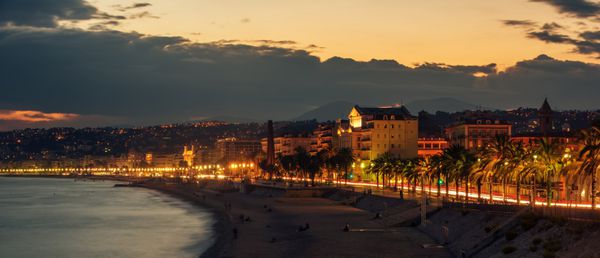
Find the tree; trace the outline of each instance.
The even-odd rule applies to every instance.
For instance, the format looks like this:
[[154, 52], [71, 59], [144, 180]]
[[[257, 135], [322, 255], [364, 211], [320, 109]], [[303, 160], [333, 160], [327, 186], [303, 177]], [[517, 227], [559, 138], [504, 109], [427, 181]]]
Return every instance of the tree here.
[[542, 139], [539, 147], [536, 154], [540, 161], [541, 169], [544, 173], [546, 190], [546, 196], [547, 206], [551, 205], [552, 194], [551, 189], [552, 185], [552, 181], [562, 170], [564, 164], [561, 160], [562, 156], [559, 151], [558, 145], [545, 139]]
[[579, 158], [583, 161], [579, 171], [583, 173], [586, 177], [591, 177], [591, 193], [592, 209], [596, 208], [597, 175], [597, 171], [600, 165], [600, 128], [595, 126], [582, 132], [583, 147], [579, 154]]
[[344, 179], [347, 185], [347, 180], [349, 175], [348, 171], [352, 165], [355, 161], [355, 159], [353, 155], [352, 150], [348, 148], [342, 148], [336, 153], [335, 158], [339, 168], [344, 171]]
[[306, 177], [306, 172], [307, 172], [310, 160], [310, 155], [303, 147], [299, 146], [295, 148], [294, 161], [296, 165], [297, 168], [304, 181]]
[[378, 157], [372, 161], [371, 164], [365, 171], [368, 174], [374, 175], [376, 179], [376, 187], [379, 188], [379, 178], [380, 174], [382, 174], [384, 164], [384, 160], [380, 157]]
[[284, 156], [280, 156], [279, 159], [279, 164], [280, 162], [282, 168], [285, 172], [286, 174], [289, 178], [293, 178], [294, 176], [293, 170], [297, 167], [297, 164], [295, 163], [295, 159], [293, 155], [286, 155]]
[[311, 185], [315, 187], [315, 178], [317, 174], [321, 171], [322, 166], [324, 162], [323, 158], [319, 155], [314, 155], [316, 156], [310, 156], [308, 159], [308, 163], [305, 168], [308, 174], [311, 181]]

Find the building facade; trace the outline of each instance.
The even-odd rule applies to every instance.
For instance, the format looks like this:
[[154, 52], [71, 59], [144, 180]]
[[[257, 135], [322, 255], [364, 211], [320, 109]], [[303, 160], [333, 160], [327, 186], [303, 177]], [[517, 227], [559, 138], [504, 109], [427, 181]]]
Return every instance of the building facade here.
[[445, 129], [445, 133], [449, 145], [458, 145], [467, 149], [471, 149], [483, 147], [489, 144], [499, 135], [505, 135], [510, 137], [512, 134], [512, 125], [508, 122], [497, 119], [482, 117], [474, 117], [465, 119], [459, 123], [451, 126]]
[[354, 106], [348, 116], [350, 125], [349, 129], [351, 136], [351, 147], [356, 158], [360, 161], [371, 161], [385, 153], [389, 153], [398, 158], [405, 159], [409, 159], [417, 157], [418, 121], [417, 117], [411, 115], [409, 111], [404, 107], [380, 108], [367, 108], [358, 106]]
[[[312, 137], [303, 136], [299, 135], [286, 135], [284, 136], [274, 137], [274, 151], [276, 156], [287, 156], [296, 154], [296, 150], [299, 146], [307, 151], [311, 151], [311, 143], [313, 139]], [[266, 137], [261, 140], [262, 151], [266, 153], [267, 151], [267, 144], [268, 142]]]
[[240, 139], [233, 137], [228, 138], [220, 139], [215, 143], [216, 158], [218, 162], [222, 163], [226, 163], [246, 160], [252, 158], [258, 154], [261, 150], [261, 142], [257, 140]]
[[421, 157], [425, 157], [437, 155], [442, 153], [444, 149], [448, 148], [448, 141], [444, 138], [429, 138], [422, 137], [418, 138], [418, 156]]

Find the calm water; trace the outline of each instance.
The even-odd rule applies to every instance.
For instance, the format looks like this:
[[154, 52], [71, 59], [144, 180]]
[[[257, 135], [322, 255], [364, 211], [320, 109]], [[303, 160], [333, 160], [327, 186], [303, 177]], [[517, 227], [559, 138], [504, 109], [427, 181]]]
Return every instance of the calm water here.
[[0, 257], [197, 257], [213, 243], [212, 228], [214, 221], [209, 213], [184, 202], [151, 190], [139, 188], [113, 188], [114, 182], [75, 181], [66, 179], [17, 178], [0, 177]]

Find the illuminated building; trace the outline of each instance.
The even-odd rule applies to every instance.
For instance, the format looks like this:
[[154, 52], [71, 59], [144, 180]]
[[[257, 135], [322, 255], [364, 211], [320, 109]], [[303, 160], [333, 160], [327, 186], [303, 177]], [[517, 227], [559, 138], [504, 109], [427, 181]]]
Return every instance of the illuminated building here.
[[[287, 135], [274, 138], [274, 154], [277, 156], [284, 156], [296, 154], [295, 153], [296, 148], [301, 147], [308, 151], [310, 150], [312, 138], [300, 135]], [[265, 153], [267, 150], [267, 138], [263, 138], [261, 141], [262, 149]]]
[[494, 119], [489, 117], [476, 115], [475, 117], [466, 118], [462, 121], [445, 129], [446, 136], [450, 145], [458, 145], [468, 149], [484, 147], [493, 141], [497, 135], [506, 135], [510, 137], [512, 133], [512, 125], [508, 122], [497, 119]]
[[194, 147], [193, 145], [189, 148], [189, 150], [187, 146], [184, 146], [184, 150], [182, 154], [183, 158], [183, 162], [184, 160], [189, 168], [190, 167], [194, 165], [195, 154], [194, 151]]
[[217, 160], [226, 163], [232, 161], [238, 161], [251, 158], [257, 154], [261, 152], [261, 145], [260, 141], [256, 140], [239, 139], [234, 137], [229, 137], [231, 138], [218, 139], [215, 145], [216, 148]]
[[569, 130], [561, 131], [557, 131], [554, 126], [554, 120], [553, 122], [554, 112], [545, 98], [542, 105], [538, 110], [538, 117], [539, 129], [530, 133], [523, 133], [515, 135], [511, 138], [512, 141], [521, 142], [527, 146], [538, 146], [543, 138], [550, 142], [557, 144], [562, 147], [570, 150], [574, 150], [578, 149], [578, 139]]
[[446, 139], [442, 138], [418, 138], [418, 156], [421, 157], [431, 156], [436, 155], [442, 153], [444, 149], [448, 148], [448, 142]]
[[378, 108], [369, 108], [354, 106], [348, 116], [350, 125], [351, 136], [352, 134], [351, 144], [354, 155], [361, 161], [370, 161], [387, 152], [401, 159], [409, 159], [417, 157], [418, 119], [414, 116], [404, 107]]

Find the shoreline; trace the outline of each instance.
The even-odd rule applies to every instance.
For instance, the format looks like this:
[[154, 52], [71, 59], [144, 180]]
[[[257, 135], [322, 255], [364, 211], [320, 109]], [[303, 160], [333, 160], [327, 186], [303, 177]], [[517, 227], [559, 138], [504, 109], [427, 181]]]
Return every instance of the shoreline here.
[[232, 239], [231, 228], [231, 216], [222, 209], [219, 208], [215, 205], [200, 201], [198, 197], [188, 191], [192, 189], [181, 189], [185, 185], [175, 185], [178, 187], [166, 187], [159, 184], [154, 184], [143, 183], [136, 186], [139, 187], [154, 190], [192, 204], [205, 210], [212, 214], [215, 222], [212, 226], [214, 237], [214, 241], [209, 248], [199, 255], [200, 258], [220, 257], [220, 253], [224, 251], [230, 243], [227, 239]]
[[[156, 184], [143, 183], [131, 187], [138, 187], [153, 190], [191, 204], [196, 207], [203, 209], [210, 213], [215, 221], [211, 226], [214, 236], [214, 242], [198, 256], [202, 258], [219, 257], [219, 253], [222, 253], [230, 241], [225, 240], [232, 237], [229, 229], [231, 229], [231, 223], [229, 214], [213, 205], [212, 205], [199, 201], [198, 198], [191, 193], [177, 189], [169, 188]], [[124, 182], [139, 182], [139, 180], [126, 177], [102, 176], [93, 176], [89, 177], [73, 176], [41, 175], [1, 175], [1, 177], [14, 178], [12, 177], [25, 178], [39, 178], [62, 179], [76, 179], [109, 181]], [[176, 188], [181, 188], [183, 185], [178, 184]]]
[[[147, 181], [135, 186], [159, 191], [207, 210], [214, 215], [215, 221], [213, 225], [214, 243], [198, 257], [373, 257], [396, 257], [400, 255], [406, 257], [454, 257], [446, 248], [424, 248], [424, 246], [438, 244], [435, 240], [413, 227], [390, 228], [374, 217], [373, 207], [378, 206], [368, 199], [364, 207], [355, 207], [343, 201], [320, 197], [306, 197], [296, 198], [280, 197], [268, 191], [256, 191], [250, 195], [237, 192], [219, 192], [211, 190], [223, 186], [213, 182], [188, 185], [173, 182], [155, 181]], [[112, 177], [97, 177], [88, 179], [124, 181], [140, 181], [136, 179]], [[353, 229], [348, 232], [342, 230], [347, 223]], [[238, 232], [234, 238], [233, 228]], [[69, 178], [55, 176], [52, 178]]]

